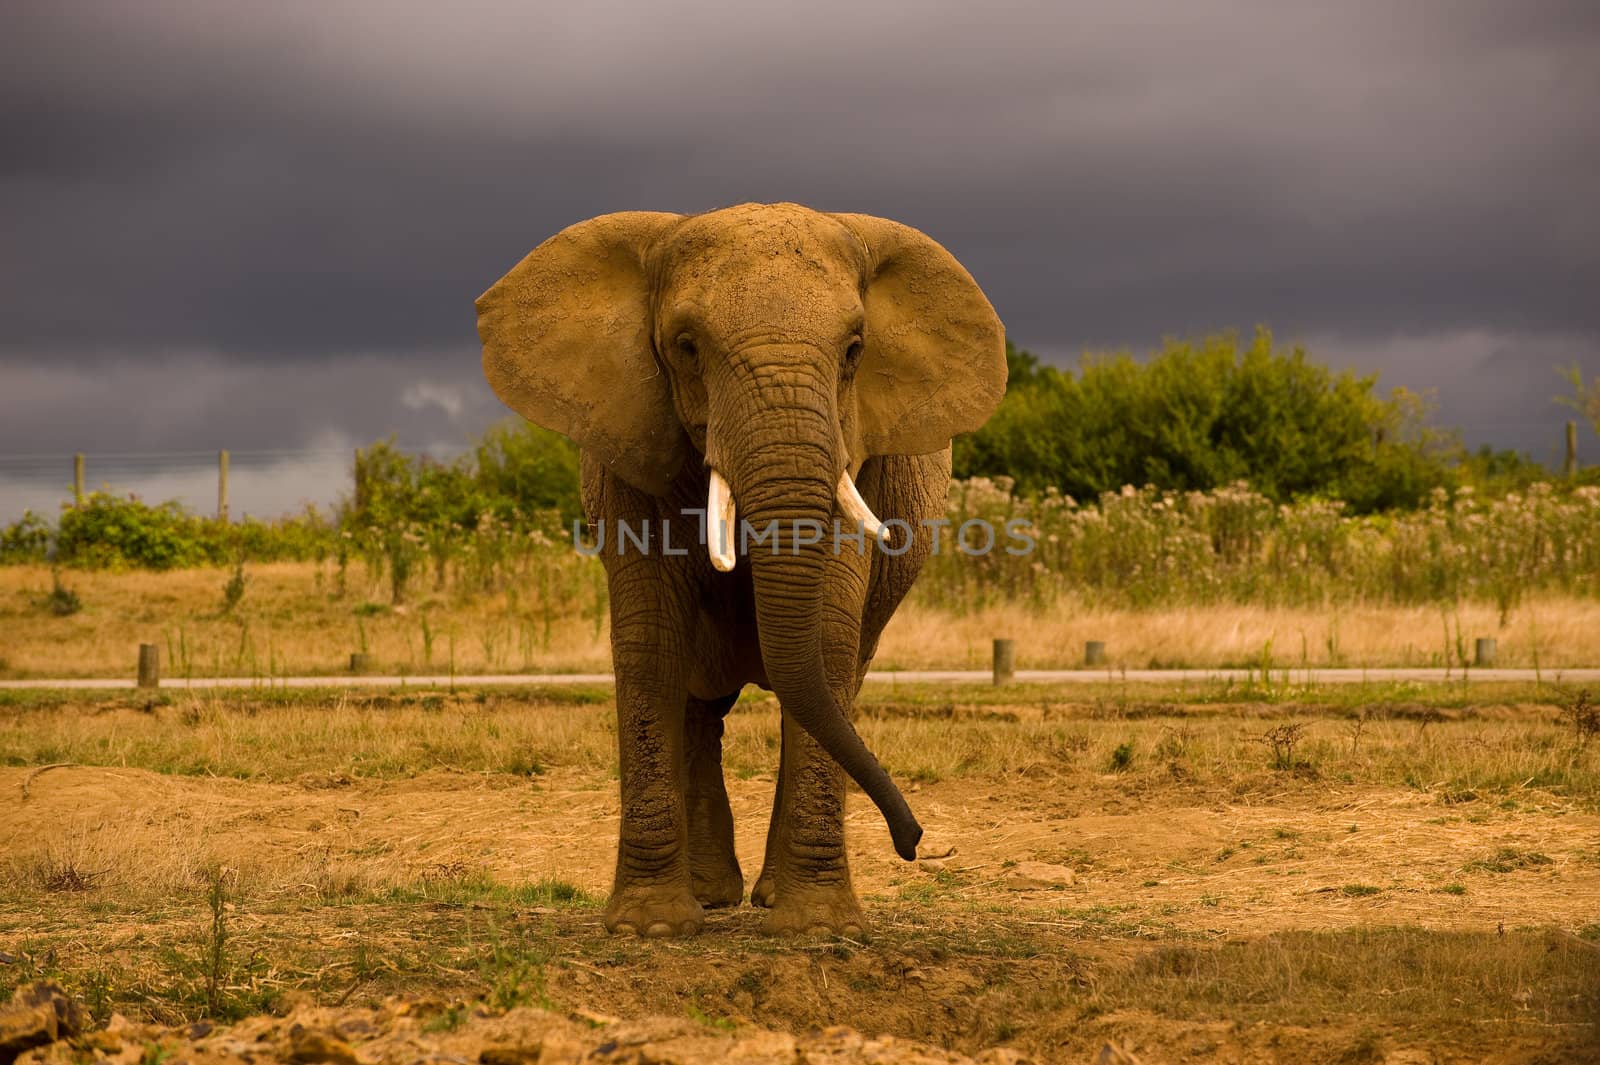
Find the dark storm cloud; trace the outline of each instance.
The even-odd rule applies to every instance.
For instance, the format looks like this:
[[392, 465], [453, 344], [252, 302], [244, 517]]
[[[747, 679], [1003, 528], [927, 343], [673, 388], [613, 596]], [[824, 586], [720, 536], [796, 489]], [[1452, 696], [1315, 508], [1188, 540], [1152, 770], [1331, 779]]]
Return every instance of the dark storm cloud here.
[[[0, 226], [0, 451], [218, 445], [239, 436], [290, 447], [324, 436], [415, 438], [426, 412], [398, 401], [421, 380], [475, 399], [426, 432], [471, 431], [494, 409], [478, 378], [471, 300], [531, 246], [571, 221], [615, 209], [701, 210], [735, 201], [785, 199], [900, 218], [939, 237], [974, 271], [1020, 343], [1068, 360], [1085, 347], [1149, 347], [1164, 335], [1262, 323], [1397, 383], [1440, 387], [1442, 421], [1479, 419], [1474, 437], [1525, 446], [1554, 419], [1552, 358], [1600, 369], [1600, 218], [1592, 188], [1600, 153], [1592, 102], [1600, 96], [1600, 20], [1590, 3], [1283, 4], [990, 4], [666, 5], [11, 3], [0, 17]], [[1503, 411], [1508, 377], [1520, 382], [1514, 410]]]

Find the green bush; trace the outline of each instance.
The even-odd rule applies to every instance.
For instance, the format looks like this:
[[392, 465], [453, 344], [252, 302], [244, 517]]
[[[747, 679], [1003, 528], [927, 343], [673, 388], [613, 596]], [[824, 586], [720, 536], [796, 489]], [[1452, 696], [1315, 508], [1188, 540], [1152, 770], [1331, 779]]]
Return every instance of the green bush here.
[[1274, 350], [1271, 334], [1263, 328], [1245, 348], [1230, 333], [1197, 342], [1169, 341], [1160, 353], [1142, 364], [1126, 354], [1086, 357], [1076, 374], [1040, 364], [1036, 357], [1007, 345], [1011, 377], [1004, 402], [984, 428], [955, 442], [955, 477], [1008, 477], [1024, 496], [1054, 488], [1074, 498], [1094, 498], [1130, 485], [1176, 490], [1212, 490], [1243, 481], [1274, 503], [1312, 496], [1341, 500], [1358, 513], [1418, 505], [1432, 488], [1448, 482], [1449, 440], [1424, 425], [1425, 408], [1416, 396], [1399, 389], [1387, 400], [1375, 395], [1376, 378], [1334, 372], [1309, 360], [1302, 349]]
[[92, 492], [80, 504], [64, 508], [56, 537], [59, 561], [89, 568], [137, 567], [160, 570], [193, 566], [212, 561], [194, 518], [176, 501], [153, 506], [131, 497], [123, 498], [104, 492]]
[[303, 560], [326, 555], [334, 539], [335, 529], [313, 509], [298, 517], [269, 522], [249, 520], [236, 524], [196, 516], [174, 500], [152, 506], [132, 496], [123, 497], [104, 492], [91, 492], [80, 504], [64, 506], [55, 536], [57, 562], [82, 568], [141, 568], [159, 570], [204, 565], [221, 565], [242, 557], [257, 561]]
[[7, 563], [42, 562], [47, 558], [52, 531], [48, 522], [28, 509], [19, 520], [0, 530], [0, 564]]

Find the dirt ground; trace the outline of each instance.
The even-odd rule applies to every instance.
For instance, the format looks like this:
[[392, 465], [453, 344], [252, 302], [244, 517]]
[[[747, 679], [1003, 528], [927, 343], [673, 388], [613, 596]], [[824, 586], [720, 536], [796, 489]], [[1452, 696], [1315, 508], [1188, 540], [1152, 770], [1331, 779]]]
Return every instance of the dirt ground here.
[[[1180, 713], [1131, 721], [1089, 706], [1048, 711], [1064, 754], [1015, 769], [1012, 753], [958, 772], [918, 774], [907, 795], [927, 830], [920, 863], [899, 862], [876, 810], [856, 795], [849, 812], [854, 878], [873, 928], [861, 939], [772, 940], [758, 934], [759, 909], [714, 910], [701, 937], [655, 943], [604, 936], [597, 907], [608, 887], [619, 808], [613, 769], [551, 748], [535, 773], [484, 772], [470, 764], [352, 776], [335, 757], [292, 777], [242, 779], [139, 765], [164, 711], [70, 705], [20, 711], [38, 731], [51, 715], [94, 714], [105, 738], [57, 750], [1, 751], [0, 802], [0, 981], [59, 977], [102, 1023], [170, 1025], [121, 1040], [142, 1047], [176, 1039], [194, 1060], [230, 1060], [226, 1039], [256, 1045], [255, 1059], [322, 1060], [293, 1052], [293, 1027], [335, 1033], [362, 1062], [605, 1060], [893, 1061], [1038, 1060], [1132, 1061], [1600, 1061], [1600, 809], [1570, 778], [1465, 788], [1455, 779], [1384, 783], [1324, 763], [1267, 771], [1175, 746], [1117, 770], [1114, 739], [1145, 753], [1192, 727]], [[1551, 707], [1503, 708], [1394, 733], [1393, 743], [1481, 749], [1494, 770], [1505, 735], [1534, 747], [1559, 735]], [[1029, 707], [938, 707], [924, 715], [895, 706], [875, 715], [929, 744], [949, 741], [953, 713], [988, 742], [1028, 726]], [[747, 884], [757, 872], [774, 785], [770, 771], [728, 779]], [[1260, 708], [1205, 707], [1205, 720], [1221, 730], [1258, 731]], [[200, 1036], [182, 1026], [208, 1014], [244, 1027]], [[741, 726], [758, 738], [777, 724], [758, 710]], [[495, 710], [507, 718], [554, 711], [511, 701]], [[576, 710], [598, 730], [609, 709]], [[282, 733], [312, 728], [298, 712]]]

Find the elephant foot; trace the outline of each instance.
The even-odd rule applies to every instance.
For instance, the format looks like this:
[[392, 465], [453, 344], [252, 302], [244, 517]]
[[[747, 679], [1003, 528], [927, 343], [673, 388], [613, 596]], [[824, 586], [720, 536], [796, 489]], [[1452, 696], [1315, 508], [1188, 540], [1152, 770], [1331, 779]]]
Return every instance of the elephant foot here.
[[867, 924], [853, 891], [847, 886], [837, 888], [815, 889], [800, 889], [769, 896], [771, 911], [761, 926], [761, 932], [776, 935], [832, 934], [857, 937], [866, 930]]
[[693, 875], [692, 880], [692, 895], [706, 909], [738, 906], [744, 899], [744, 883], [741, 873], [735, 864], [733, 869], [705, 875]]
[[696, 935], [704, 926], [704, 911], [700, 902], [682, 886], [630, 886], [614, 892], [607, 904], [604, 916], [604, 925], [608, 932], [654, 938]]
[[771, 908], [775, 900], [774, 876], [764, 869], [752, 887], [750, 893], [750, 900], [753, 907]]

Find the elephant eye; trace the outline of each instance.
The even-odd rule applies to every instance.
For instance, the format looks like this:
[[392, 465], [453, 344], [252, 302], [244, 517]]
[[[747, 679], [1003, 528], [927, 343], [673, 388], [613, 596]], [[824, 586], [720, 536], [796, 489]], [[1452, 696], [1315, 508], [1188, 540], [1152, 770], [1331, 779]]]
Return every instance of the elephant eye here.
[[859, 361], [861, 357], [863, 349], [863, 340], [859, 335], [852, 339], [845, 352], [845, 362], [847, 366], [853, 368]]
[[679, 334], [674, 344], [679, 352], [688, 357], [694, 357], [697, 353], [696, 345], [692, 336], [689, 333]]

